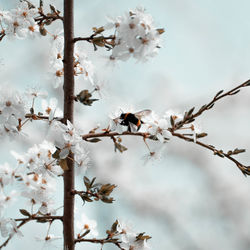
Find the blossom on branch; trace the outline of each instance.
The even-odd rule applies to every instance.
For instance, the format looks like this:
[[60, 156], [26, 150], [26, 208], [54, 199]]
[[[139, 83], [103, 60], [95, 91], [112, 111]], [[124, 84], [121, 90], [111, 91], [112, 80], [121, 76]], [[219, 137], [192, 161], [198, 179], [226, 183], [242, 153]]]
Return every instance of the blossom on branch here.
[[25, 118], [26, 108], [25, 102], [24, 102], [22, 97], [17, 91], [13, 91], [5, 88], [6, 89], [1, 89], [0, 94], [1, 92], [0, 101], [0, 135], [3, 136], [7, 134], [14, 136], [18, 134], [20, 134], [21, 127], [20, 126], [20, 122]]
[[112, 51], [112, 55], [110, 57], [111, 60], [121, 60], [125, 61], [132, 57], [133, 57], [139, 61], [146, 61], [157, 54], [160, 47], [160, 34], [164, 32], [162, 29], [156, 29], [154, 26], [153, 19], [151, 15], [145, 13], [145, 9], [142, 7], [137, 7], [137, 8], [126, 13], [122, 16], [120, 16], [114, 19], [109, 18], [109, 22], [103, 28], [108, 29], [115, 28], [115, 39]]
[[2, 237], [6, 237], [15, 235], [19, 236], [23, 236], [23, 235], [19, 229], [17, 227], [16, 221], [12, 219], [8, 218], [0, 218], [0, 230]]
[[81, 217], [76, 223], [76, 227], [81, 231], [78, 234], [78, 238], [82, 236], [81, 235], [87, 232], [88, 231], [87, 235], [90, 236], [96, 237], [98, 236], [98, 232], [96, 228], [97, 226], [97, 222], [94, 220], [89, 219], [84, 213], [81, 213]]
[[37, 14], [38, 14], [38, 10], [35, 8], [29, 8], [28, 3], [24, 1], [23, 1], [21, 2], [20, 2], [17, 8], [9, 11], [0, 11], [0, 24], [1, 22], [3, 28], [3, 32], [8, 36], [6, 37], [16, 37], [20, 39], [26, 38], [28, 36], [33, 38], [35, 34], [39, 34], [39, 29], [34, 19]]
[[[54, 88], [62, 87], [64, 76], [63, 54], [64, 46], [63, 34], [64, 33], [60, 32], [57, 34], [53, 35], [53, 36], [50, 59], [50, 67], [49, 71], [54, 77]], [[88, 58], [84, 50], [84, 49], [79, 46], [75, 46], [74, 59], [74, 75], [77, 76], [83, 76], [84, 80], [88, 80], [93, 86], [94, 84], [94, 67], [92, 63]]]
[[58, 150], [58, 157], [55, 158], [62, 159], [66, 159], [72, 151], [73, 154], [74, 152], [74, 161], [77, 165], [77, 171], [79, 174], [82, 170], [83, 172], [88, 168], [89, 164], [89, 161], [88, 152], [86, 149], [86, 144], [82, 139], [80, 131], [74, 127], [74, 125], [69, 121], [67, 121], [67, 125], [66, 125], [61, 122], [57, 121], [53, 121], [50, 127], [48, 138], [55, 145]]

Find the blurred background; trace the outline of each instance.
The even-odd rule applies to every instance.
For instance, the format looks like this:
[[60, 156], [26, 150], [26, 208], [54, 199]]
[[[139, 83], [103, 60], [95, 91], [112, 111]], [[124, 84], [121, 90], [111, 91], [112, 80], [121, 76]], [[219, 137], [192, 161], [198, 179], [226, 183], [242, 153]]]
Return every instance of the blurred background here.
[[[152, 1], [148, 0], [106, 1], [97, 0], [87, 1], [77, 0], [75, 4], [75, 36], [90, 36], [92, 27], [105, 25], [107, 15], [115, 17], [139, 5], [143, 5], [154, 18], [156, 27], [164, 28], [166, 32], [162, 36], [162, 47], [157, 56], [145, 63], [138, 63], [132, 59], [126, 62], [119, 62], [114, 68], [108, 65], [107, 57], [110, 53], [101, 48], [94, 52], [91, 45], [83, 44], [101, 82], [103, 83], [104, 98], [89, 107], [76, 103], [76, 122], [86, 133], [98, 124], [103, 128], [109, 123], [108, 115], [119, 106], [133, 105], [134, 110], [151, 109], [160, 115], [170, 109], [182, 113], [194, 106], [198, 108], [209, 101], [221, 89], [229, 90], [248, 79], [250, 75], [250, 25], [249, 14], [250, 2], [246, 0], [195, 1], [189, 0], [162, 0]], [[88, 145], [91, 159], [91, 167], [85, 174], [90, 178], [96, 176], [99, 182], [109, 182], [118, 185], [113, 195], [116, 201], [112, 204], [89, 203], [83, 206], [81, 201], [77, 199], [77, 210], [82, 211], [90, 218], [96, 220], [98, 224], [99, 237], [105, 237], [105, 232], [117, 218], [131, 224], [136, 232], [145, 232], [153, 237], [150, 242], [152, 249], [191, 250], [250, 249], [250, 196], [250, 187], [249, 178], [245, 178], [232, 162], [215, 156], [210, 152], [194, 144], [173, 138], [161, 149], [157, 143], [149, 142], [151, 148], [157, 152], [161, 152], [159, 160], [145, 162], [148, 151], [141, 138], [123, 138], [123, 144], [129, 149], [122, 154], [115, 152], [112, 140], [105, 138], [100, 143]], [[47, 74], [49, 67], [50, 40], [48, 36], [31, 40], [12, 40], [4, 39], [0, 44], [0, 60], [1, 85], [12, 86], [22, 92], [33, 85], [49, 92], [49, 97], [57, 97], [62, 105], [62, 91], [53, 89], [52, 80]], [[199, 125], [208, 135], [203, 141], [225, 151], [236, 148], [246, 148], [247, 152], [236, 157], [244, 164], [249, 165], [250, 134], [249, 123], [250, 89], [246, 88], [236, 95], [222, 100], [212, 109], [197, 119]], [[35, 241], [34, 236], [46, 237], [46, 226], [29, 223], [21, 229], [25, 237], [13, 239], [5, 249], [61, 249], [61, 241], [55, 241], [51, 246]], [[10, 148], [22, 153], [31, 146], [33, 140], [39, 144], [45, 135], [45, 125], [33, 122], [26, 133], [31, 135], [33, 131], [42, 130], [24, 143], [6, 140], [1, 142], [1, 164], [6, 161], [16, 164], [9, 152]], [[16, 7], [17, 0], [0, 0], [0, 8], [6, 10]], [[24, 203], [17, 201], [16, 205], [4, 215], [16, 217], [17, 211]], [[60, 236], [62, 230], [60, 223], [54, 223], [50, 232]], [[44, 0], [45, 6], [51, 3], [62, 10], [62, 0]], [[98, 245], [80, 244], [75, 249], [101, 249]], [[51, 32], [62, 27], [59, 21], [50, 27]], [[76, 180], [79, 188], [83, 187], [81, 175]], [[60, 207], [61, 191], [55, 196]], [[103, 249], [117, 249], [112, 246], [104, 246]], [[38, 4], [38, 0], [30, 2]]]

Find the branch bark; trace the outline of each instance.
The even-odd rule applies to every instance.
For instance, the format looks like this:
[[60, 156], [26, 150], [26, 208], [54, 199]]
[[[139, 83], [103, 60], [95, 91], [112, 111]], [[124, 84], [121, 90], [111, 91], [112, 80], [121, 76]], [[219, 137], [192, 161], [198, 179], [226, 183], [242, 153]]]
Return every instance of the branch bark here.
[[[74, 34], [74, 14], [73, 10], [74, 6], [74, 0], [64, 0], [64, 88], [64, 115], [63, 122], [66, 123], [68, 119], [73, 125], [74, 119], [74, 65], [73, 67], [74, 59], [74, 44], [73, 40]], [[64, 172], [64, 203], [63, 224], [64, 246], [64, 250], [75, 250], [74, 233], [74, 195], [71, 194], [71, 191], [74, 190], [74, 161], [67, 159], [68, 170]], [[68, 158], [74, 159], [74, 155], [70, 153]]]

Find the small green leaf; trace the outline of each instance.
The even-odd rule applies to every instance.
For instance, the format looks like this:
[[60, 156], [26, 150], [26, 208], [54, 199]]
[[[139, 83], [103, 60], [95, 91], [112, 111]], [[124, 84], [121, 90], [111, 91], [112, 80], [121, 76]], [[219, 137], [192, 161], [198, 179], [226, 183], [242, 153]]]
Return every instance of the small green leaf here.
[[84, 180], [84, 184], [85, 184], [87, 191], [90, 187], [90, 181], [85, 175], [83, 179]]
[[195, 108], [194, 106], [193, 108], [191, 108], [188, 112], [188, 116], [189, 118], [192, 114]]
[[94, 177], [91, 182], [90, 185], [90, 187], [92, 187], [96, 179], [96, 177]]
[[171, 114], [170, 118], [171, 126], [174, 127], [175, 123], [173, 116]]
[[56, 13], [56, 10], [54, 6], [50, 4], [51, 5], [49, 5], [52, 13]]
[[37, 222], [40, 223], [46, 223], [50, 221], [47, 219], [38, 219]]
[[117, 219], [112, 225], [111, 228], [111, 232], [113, 233], [117, 232], [117, 227], [119, 222], [118, 221]]
[[197, 136], [195, 137], [200, 138], [205, 137], [209, 134], [205, 133], [200, 133], [195, 135]]
[[31, 215], [27, 210], [23, 209], [19, 209], [19, 210], [22, 215], [30, 217]]
[[141, 233], [136, 236], [136, 240], [134, 241], [142, 241], [146, 240], [146, 241], [152, 238], [152, 237], [148, 235], [143, 235], [146, 233], [144, 232], [142, 233]]
[[240, 92], [240, 88], [239, 90], [237, 90], [233, 92], [230, 93], [230, 95], [234, 95]]
[[103, 196], [101, 199], [102, 202], [107, 203], [113, 203], [114, 199], [111, 197]]
[[115, 142], [115, 152], [117, 148], [120, 152], [121, 153], [122, 153], [127, 150], [127, 148], [119, 143]]
[[215, 95], [214, 100], [216, 98], [221, 94], [222, 94], [224, 90], [221, 90]]
[[107, 195], [107, 196], [111, 194], [111, 193], [116, 186], [117, 185], [112, 184], [114, 185], [109, 184], [106, 184], [102, 185], [102, 186], [99, 191], [99, 194], [103, 195]]
[[97, 138], [91, 138], [93, 139], [88, 139], [87, 142], [96, 143], [101, 141], [101, 139]]

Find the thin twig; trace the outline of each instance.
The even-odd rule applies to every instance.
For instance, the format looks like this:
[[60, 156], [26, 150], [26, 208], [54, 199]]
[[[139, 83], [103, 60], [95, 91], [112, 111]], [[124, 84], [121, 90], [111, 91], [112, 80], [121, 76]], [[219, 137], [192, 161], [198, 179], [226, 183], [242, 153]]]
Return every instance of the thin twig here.
[[103, 245], [107, 243], [110, 243], [116, 245], [119, 249], [123, 249], [120, 245], [121, 242], [117, 240], [119, 239], [114, 238], [116, 239], [111, 238], [109, 239], [110, 238], [100, 239], [86, 239], [82, 238], [80, 239], [75, 239], [75, 244], [78, 243], [82, 242], [86, 242], [95, 243]]
[[194, 141], [194, 139], [187, 137], [182, 134], [177, 133], [173, 132], [172, 131], [172, 135], [176, 137], [180, 138], [186, 141], [195, 143], [211, 151], [216, 155], [221, 157], [224, 158], [224, 157], [230, 160], [236, 164], [236, 165], [241, 171], [245, 176], [250, 175], [250, 166], [246, 166], [241, 163], [234, 158], [228, 154], [224, 152], [222, 151], [224, 150], [219, 150], [214, 147], [214, 146], [206, 144], [198, 140]]
[[[34, 114], [27, 114], [26, 113], [25, 118], [28, 118], [34, 120], [49, 120], [49, 116], [40, 115]], [[58, 117], [54, 117], [53, 120], [56, 120], [60, 121], [64, 118], [60, 117], [62, 118]]]
[[112, 35], [107, 37], [101, 36], [97, 37], [93, 35], [92, 35], [88, 37], [77, 37], [73, 39], [74, 44], [75, 43], [79, 41], [83, 41], [92, 42], [94, 40], [114, 40], [115, 37]]
[[195, 120], [194, 119], [201, 115], [202, 113], [212, 108], [217, 101], [227, 96], [231, 96], [237, 94], [240, 90], [241, 88], [245, 87], [250, 86], [250, 79], [248, 80], [234, 88], [228, 91], [223, 94], [223, 90], [219, 91], [209, 103], [204, 105], [195, 113], [187, 117], [184, 117], [183, 120], [175, 124], [174, 129], [175, 130], [180, 129], [183, 125], [191, 122]]
[[88, 134], [82, 135], [82, 139], [86, 141], [89, 141], [87, 140], [91, 138], [106, 137], [111, 137], [111, 138], [115, 136], [123, 136], [128, 135], [135, 136], [139, 136], [144, 138], [148, 138], [149, 137], [149, 133], [139, 132], [134, 132], [124, 131], [123, 133], [113, 132], [94, 133], [90, 133]]
[[47, 221], [61, 220], [62, 222], [63, 218], [62, 216], [32, 216], [25, 218], [19, 218], [14, 220], [17, 221], [31, 221], [33, 220], [40, 221], [38, 220], [43, 221], [49, 220]]

